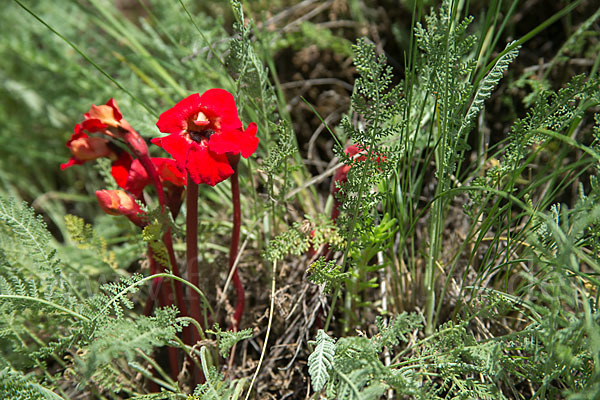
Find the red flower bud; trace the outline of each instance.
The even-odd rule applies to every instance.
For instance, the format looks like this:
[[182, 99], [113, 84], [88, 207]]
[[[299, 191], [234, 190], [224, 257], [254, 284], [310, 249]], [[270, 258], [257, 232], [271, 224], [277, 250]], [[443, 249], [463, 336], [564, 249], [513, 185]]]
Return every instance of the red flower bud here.
[[144, 226], [145, 224], [140, 216], [143, 212], [132, 196], [121, 190], [98, 190], [96, 194], [99, 205], [103, 211], [111, 215], [124, 215], [134, 223], [139, 226]]
[[92, 119], [97, 119], [103, 124], [114, 127], [118, 127], [122, 118], [122, 115], [114, 99], [112, 97], [105, 105], [95, 106], [97, 105], [92, 105], [89, 111], [83, 115], [87, 120]]
[[92, 105], [88, 112], [84, 113], [84, 119], [81, 123], [81, 128], [91, 133], [99, 132], [108, 136], [125, 141], [133, 153], [138, 157], [148, 156], [148, 150], [147, 145], [143, 138], [139, 135], [123, 117], [115, 101], [112, 97], [105, 105]]

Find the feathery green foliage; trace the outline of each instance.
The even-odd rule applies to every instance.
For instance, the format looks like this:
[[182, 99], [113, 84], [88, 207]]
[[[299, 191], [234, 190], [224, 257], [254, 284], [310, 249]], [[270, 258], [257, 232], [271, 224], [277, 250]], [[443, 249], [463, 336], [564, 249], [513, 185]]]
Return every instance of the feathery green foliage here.
[[[182, 323], [176, 320], [177, 311], [173, 308], [157, 309], [154, 317], [138, 316], [134, 318], [125, 318], [124, 310], [135, 307], [129, 296], [137, 292], [143, 281], [141, 275], [135, 274], [131, 277], [123, 277], [121, 281], [108, 283], [101, 286], [101, 292], [88, 299], [82, 299], [76, 286], [70, 283], [67, 275], [71, 274], [56, 256], [50, 242], [50, 236], [42, 220], [36, 216], [31, 208], [10, 199], [0, 198], [0, 245], [0, 325], [1, 339], [9, 353], [3, 351], [0, 357], [3, 366], [39, 363], [52, 357], [66, 366], [62, 358], [65, 352], [74, 351], [80, 355], [73, 360], [72, 368], [81, 378], [104, 381], [105, 390], [120, 391], [123, 386], [116, 380], [112, 360], [124, 357], [132, 363], [138, 351], [151, 352], [153, 348], [163, 346], [182, 329]], [[99, 242], [97, 234], [79, 218], [73, 216], [68, 224], [75, 234], [75, 239], [81, 243]], [[6, 379], [11, 379], [25, 391], [34, 390], [53, 399], [50, 392], [30, 380], [17, 379], [6, 370]], [[7, 245], [18, 244], [19, 263], [7, 250], [12, 250]], [[45, 343], [30, 329], [34, 324], [45, 336]], [[22, 262], [25, 254], [31, 254], [29, 262]]]
[[[115, 97], [129, 122], [147, 138], [157, 136], [156, 116], [181, 97], [213, 87], [233, 88], [243, 123], [257, 121], [260, 146], [257, 156], [243, 162], [242, 211], [251, 215], [240, 273], [243, 283], [261, 284], [261, 261], [279, 261], [287, 270], [309, 264], [306, 280], [324, 286], [323, 292], [306, 286], [284, 322], [277, 314], [269, 322], [280, 335], [277, 348], [265, 340], [269, 371], [259, 371], [256, 397], [275, 396], [281, 382], [304, 382], [295, 365], [281, 370], [279, 360], [297, 329], [300, 338], [316, 334], [316, 348], [307, 361], [315, 398], [355, 399], [410, 398], [425, 399], [600, 398], [600, 331], [598, 309], [600, 258], [600, 116], [591, 117], [600, 102], [597, 22], [600, 11], [579, 15], [591, 2], [573, 1], [559, 11], [539, 10], [546, 20], [521, 38], [512, 21], [528, 26], [529, 10], [520, 3], [443, 0], [424, 17], [424, 2], [399, 2], [400, 12], [413, 10], [413, 24], [391, 20], [403, 45], [400, 54], [388, 38], [359, 39], [352, 48], [349, 44], [356, 33], [382, 33], [385, 24], [370, 25], [374, 15], [359, 1], [278, 3], [261, 18], [262, 4], [231, 2], [232, 19], [221, 3], [141, 1], [131, 14], [107, 0], [38, 2], [19, 0], [0, 5], [0, 25], [8, 34], [0, 44], [0, 241], [0, 398], [56, 399], [73, 397], [152, 399], [185, 398], [188, 386], [160, 370], [163, 354], [152, 354], [157, 347], [182, 345], [178, 337], [189, 317], [177, 318], [176, 308], [156, 308], [154, 316], [141, 316], [139, 304], [153, 278], [141, 276], [138, 260], [147, 243], [164, 269], [170, 265], [162, 237], [168, 228], [181, 237], [176, 224], [146, 195], [149, 226], [141, 234], [113, 217], [99, 217], [92, 192], [103, 187], [115, 188], [108, 159], [99, 161], [96, 170], [75, 166], [57, 177], [58, 165], [69, 157], [64, 143], [88, 107]], [[319, 94], [322, 82], [297, 92], [279, 84], [298, 60], [287, 60], [288, 51], [309, 45], [317, 51], [308, 80], [330, 67], [317, 57], [327, 51], [349, 56], [353, 50], [357, 77], [349, 111], [332, 135], [345, 141], [333, 151], [349, 170], [348, 182], [340, 185], [338, 227], [320, 216], [327, 172], [311, 179], [307, 171], [333, 164], [304, 165], [302, 141], [311, 133], [298, 131], [296, 96]], [[256, 356], [252, 350], [231, 357], [232, 366], [245, 359], [249, 363], [226, 373], [218, 353], [227, 357], [236, 342], [252, 337], [252, 329], [225, 333], [217, 325], [211, 333], [217, 336], [218, 349], [199, 348], [205, 383], [196, 387], [189, 399], [237, 400], [247, 387], [245, 378]], [[202, 263], [221, 263], [227, 225], [216, 207], [226, 196], [227, 183], [200, 192]], [[246, 289], [252, 315], [262, 315], [266, 291]], [[278, 274], [284, 296], [302, 283]], [[343, 152], [342, 145], [357, 144], [362, 154], [351, 159]], [[321, 312], [310, 304], [329, 309], [324, 330], [310, 331], [321, 322]], [[307, 352], [299, 339], [293, 359], [301, 363]], [[550, 27], [548, 46], [539, 46], [538, 35]], [[152, 393], [140, 376], [161, 386], [162, 393]], [[506, 72], [517, 61], [524, 74], [514, 77]], [[380, 49], [405, 77], [395, 77]], [[331, 140], [315, 137], [325, 156]], [[292, 396], [303, 396], [306, 385], [294, 389]], [[233, 19], [233, 37], [223, 23]], [[508, 92], [492, 96], [494, 90], [508, 86]], [[255, 328], [256, 322], [244, 317], [244, 323]], [[274, 52], [285, 47], [284, 58]]]
[[392, 69], [387, 66], [383, 55], [378, 56], [375, 51], [375, 46], [364, 39], [360, 39], [354, 47], [355, 54], [354, 63], [359, 73], [352, 99], [352, 108], [364, 121], [363, 127], [354, 127], [349, 117], [345, 117], [341, 123], [347, 138], [365, 153], [365, 161], [359, 158], [351, 159], [341, 149], [337, 149], [336, 154], [350, 169], [348, 176], [348, 182], [341, 187], [341, 196], [342, 212], [338, 221], [341, 235], [346, 241], [346, 245], [360, 250], [363, 246], [359, 239], [362, 232], [369, 233], [373, 226], [372, 212], [384, 195], [372, 190], [390, 174], [395, 164], [394, 152], [385, 145], [385, 140], [398, 134], [402, 124], [394, 122], [393, 117], [403, 112], [404, 102], [400, 93], [400, 86], [391, 87]]
[[501, 163], [501, 172], [516, 170], [531, 146], [548, 137], [543, 133], [544, 129], [561, 133], [570, 128], [572, 123], [586, 111], [591, 105], [590, 101], [598, 92], [596, 80], [586, 80], [586, 76], [580, 75], [574, 77], [565, 88], [561, 89], [557, 93], [547, 92], [542, 93], [527, 116], [519, 120], [514, 124], [509, 136], [510, 142], [504, 159]]
[[[261, 165], [267, 175], [267, 187], [270, 200], [282, 208], [285, 203], [285, 197], [294, 183], [290, 178], [292, 173], [299, 170], [292, 161], [293, 156], [297, 154], [297, 147], [292, 134], [293, 133], [289, 123], [284, 120], [280, 120], [278, 124], [275, 126], [276, 144], [270, 147], [270, 152]], [[279, 175], [283, 172], [282, 184], [277, 186]]]
[[324, 284], [324, 290], [327, 294], [334, 289], [338, 290], [341, 286], [345, 278], [349, 277], [352, 273], [348, 272], [343, 272], [342, 266], [337, 264], [336, 261], [332, 260], [326, 261], [324, 257], [321, 257], [311, 264], [307, 271], [307, 280], [315, 284]]
[[133, 320], [118, 318], [105, 320], [94, 332], [91, 340], [86, 340], [86, 345], [81, 347], [82, 356], [75, 359], [77, 368], [85, 378], [90, 378], [102, 368], [107, 366], [116, 359], [124, 358], [129, 361], [134, 360], [137, 352], [151, 353], [153, 348], [165, 346], [182, 328], [182, 324], [176, 321], [177, 309], [168, 307], [156, 309], [155, 316], [148, 317], [144, 316], [139, 316]]
[[350, 337], [343, 337], [336, 340], [330, 337], [322, 330], [318, 330], [315, 349], [309, 358], [309, 373], [313, 381], [313, 389], [318, 393], [325, 385], [325, 392], [328, 399], [376, 399], [384, 393], [388, 384], [397, 378], [392, 370], [381, 362], [378, 355], [384, 346], [394, 346], [400, 340], [405, 340], [405, 335], [421, 326], [421, 321], [418, 316], [409, 314], [402, 314], [390, 321], [389, 328], [379, 324], [382, 329], [377, 335], [370, 339], [364, 336]]
[[46, 272], [56, 273], [58, 260], [55, 257], [55, 251], [50, 247], [51, 240], [51, 236], [47, 230], [45, 224], [41, 216], [35, 216], [33, 210], [23, 203], [20, 203], [13, 199], [0, 198], [0, 220], [8, 229], [15, 240], [19, 241], [23, 249], [29, 249], [21, 254], [29, 254], [33, 261]]
[[241, 341], [247, 339], [252, 338], [252, 329], [246, 329], [239, 331], [222, 331], [219, 325], [215, 324], [213, 327], [214, 331], [212, 330], [206, 330], [207, 333], [213, 334], [217, 337], [218, 341], [219, 353], [222, 357], [227, 358], [232, 347]]
[[157, 262], [164, 268], [169, 269], [170, 267], [170, 263], [168, 253], [166, 247], [163, 242], [162, 239], [164, 233], [163, 230], [163, 225], [159, 223], [153, 223], [144, 227], [142, 234], [142, 239], [147, 242], [151, 249], [154, 257]]
[[81, 249], [88, 250], [92, 250], [96, 256], [95, 259], [101, 260], [113, 269], [118, 269], [114, 252], [108, 250], [108, 246], [106, 240], [98, 234], [91, 224], [87, 224], [82, 218], [72, 215], [65, 215], [65, 225], [70, 237], [77, 245]]
[[232, 0], [231, 4], [235, 19], [234, 28], [238, 36], [233, 38], [230, 43], [230, 50], [226, 62], [230, 72], [236, 78], [236, 97], [241, 108], [247, 101], [251, 104], [253, 109], [258, 111], [262, 122], [263, 129], [270, 129], [267, 123], [276, 121], [276, 103], [275, 94], [268, 77], [268, 72], [259, 56], [254, 48], [250, 37], [252, 29], [252, 21], [246, 21], [242, 5], [236, 0]]
[[264, 255], [268, 261], [281, 260], [286, 256], [291, 254], [296, 255], [300, 255], [306, 253], [310, 248], [317, 252], [323, 245], [332, 245], [337, 246], [342, 244], [342, 240], [339, 234], [336, 226], [332, 226], [331, 221], [319, 217], [315, 218], [308, 218], [303, 221], [294, 223], [288, 230], [273, 238], [268, 245]]
[[468, 16], [459, 23], [454, 22], [455, 2], [444, 0], [439, 10], [439, 14], [432, 10], [431, 14], [425, 17], [426, 23], [426, 29], [418, 21], [415, 27], [415, 36], [417, 45], [421, 51], [420, 57], [417, 61], [417, 71], [420, 79], [424, 79], [424, 86], [433, 96], [435, 100], [435, 120], [436, 125], [434, 129], [436, 146], [436, 175], [438, 179], [439, 192], [448, 189], [450, 182], [450, 177], [455, 171], [458, 162], [463, 150], [467, 147], [466, 137], [462, 136], [460, 128], [463, 123], [463, 107], [468, 102], [472, 87], [467, 78], [476, 66], [476, 60], [469, 56], [475, 41], [475, 35], [466, 36], [466, 31], [473, 18]]
[[477, 116], [484, 108], [484, 102], [488, 99], [510, 65], [518, 55], [519, 48], [514, 42], [507, 45], [504, 53], [497, 61], [489, 72], [479, 84], [476, 93], [463, 121], [458, 132], [458, 137], [462, 137], [467, 134], [469, 129], [474, 125], [474, 121]]
[[0, 395], [2, 399], [21, 400], [61, 400], [64, 398], [27, 377], [18, 371], [11, 370], [8, 368], [3, 368], [0, 372]]

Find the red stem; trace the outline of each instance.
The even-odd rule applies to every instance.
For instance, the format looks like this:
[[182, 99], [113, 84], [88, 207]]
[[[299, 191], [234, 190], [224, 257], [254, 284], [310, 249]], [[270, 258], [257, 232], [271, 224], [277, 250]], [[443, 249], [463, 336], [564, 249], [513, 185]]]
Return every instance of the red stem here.
[[149, 156], [143, 156], [139, 158], [142, 165], [145, 169], [151, 179], [156, 190], [159, 198], [159, 202], [163, 211], [164, 211], [166, 200], [162, 184], [159, 177], [158, 173], [154, 164], [151, 160]]
[[[231, 178], [231, 184], [233, 208], [233, 227], [232, 234], [229, 257], [229, 271], [233, 268], [237, 256], [239, 244], [241, 223], [241, 210], [240, 199], [239, 182], [237, 169], [237, 165], [232, 165], [234, 172]], [[244, 288], [238, 274], [238, 268], [236, 268], [233, 274], [233, 281], [236, 294], [236, 299], [235, 310], [233, 318], [232, 327], [233, 331], [238, 331], [240, 326], [244, 310], [245, 301]]]
[[[169, 258], [172, 268], [172, 272], [176, 277], [181, 277], [176, 260], [173, 245], [171, 232], [172, 231], [168, 230], [163, 237], [163, 240], [167, 249]], [[172, 284], [174, 281], [175, 293], [177, 305], [183, 316], [188, 316], [187, 308], [184, 295], [182, 286], [180, 282], [178, 281], [171, 280]]]
[[[186, 251], [187, 265], [188, 281], [197, 287], [200, 287], [198, 265], [198, 249], [197, 245], [198, 235], [198, 185], [188, 176], [187, 184], [186, 205], [187, 210], [186, 219]], [[195, 290], [191, 290], [189, 295], [191, 316], [203, 327], [201, 300], [200, 296]], [[204, 383], [205, 379], [201, 369], [197, 368], [193, 362], [191, 362], [192, 373], [196, 384]], [[192, 329], [193, 341], [189, 344], [193, 346], [201, 340], [200, 334], [196, 329]]]
[[[124, 138], [131, 150], [138, 158], [151, 179], [157, 193], [161, 207], [161, 211], [165, 213], [165, 208], [167, 204], [162, 182], [160, 180], [156, 167], [150, 158], [147, 146], [145, 142], [138, 133], [132, 130], [124, 133]], [[188, 315], [182, 284], [178, 281], [172, 281], [167, 285], [156, 285], [159, 291], [159, 298], [163, 300], [163, 305], [169, 305], [173, 304], [172, 289], [174, 285], [177, 306], [183, 316]], [[173, 247], [171, 231], [168, 229], [163, 237], [163, 241], [167, 249], [172, 273], [176, 276], [180, 277], [179, 271]], [[172, 376], [175, 381], [179, 373], [179, 368], [177, 350], [169, 346], [168, 350]], [[184, 338], [187, 343], [192, 344], [192, 336], [195, 331], [188, 327], [184, 329]], [[156, 265], [151, 255], [151, 251], [149, 247], [149, 252], [151, 264], [151, 272], [154, 273], [158, 272]], [[155, 303], [149, 301], [146, 308], [150, 307], [150, 303]]]
[[[154, 164], [148, 155], [140, 155], [139, 160], [151, 178], [154, 186], [158, 195], [162, 211], [164, 212], [166, 203], [166, 201], [163, 187]], [[177, 277], [181, 277], [178, 267], [173, 247], [171, 231], [168, 229], [163, 237], [163, 241], [167, 249], [171, 266], [172, 273]], [[175, 289], [177, 306], [183, 316], [187, 316], [188, 313], [182, 285], [179, 281], [175, 281], [174, 284]]]
[[[197, 241], [198, 235], [198, 185], [188, 175], [188, 185], [186, 199], [186, 206], [187, 210], [186, 219], [186, 252], [188, 277], [188, 281], [199, 288], [198, 253]], [[190, 290], [190, 306], [191, 316], [200, 323], [202, 323], [201, 297], [195, 290]], [[200, 341], [200, 336], [197, 330], [193, 330], [194, 334], [194, 342]]]
[[[158, 298], [160, 304], [161, 302], [163, 306], [168, 306], [173, 304], [172, 300], [172, 293], [170, 285], [160, 285], [160, 278], [156, 278], [153, 283], [153, 289], [157, 279], [159, 282], [159, 287]], [[169, 362], [171, 370], [171, 375], [174, 380], [176, 380], [179, 373], [179, 363], [177, 350], [173, 347], [168, 347]], [[150, 264], [150, 271], [152, 275], [158, 272], [157, 264], [153, 256], [153, 253], [149, 245], [148, 248], [148, 256]]]

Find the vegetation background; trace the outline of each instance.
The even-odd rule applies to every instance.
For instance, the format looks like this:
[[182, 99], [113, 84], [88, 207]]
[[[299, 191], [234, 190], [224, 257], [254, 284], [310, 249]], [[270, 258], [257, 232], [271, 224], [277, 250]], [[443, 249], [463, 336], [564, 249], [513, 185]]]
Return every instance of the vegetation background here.
[[[0, 3], [0, 330], [0, 397], [9, 399], [176, 398], [230, 399], [246, 397], [282, 399], [325, 398], [513, 399], [600, 398], [600, 324], [598, 310], [600, 211], [598, 180], [600, 9], [594, 0], [559, 1], [527, 0], [386, 1], [334, 0], [212, 2], [141, 0], [33, 1], [19, 0]], [[60, 170], [59, 165], [70, 157], [65, 143], [88, 106], [116, 98], [126, 119], [147, 139], [161, 135], [155, 125], [158, 115], [182, 97], [220, 86], [235, 94], [243, 123], [258, 122], [260, 148], [242, 169], [243, 242], [239, 266], [248, 305], [242, 325], [252, 332], [232, 339], [217, 328], [204, 343], [202, 363], [208, 382], [194, 389], [185, 375], [176, 382], [161, 370], [165, 345], [178, 346], [176, 333], [185, 323], [170, 310], [158, 311], [152, 319], [140, 316], [148, 287], [137, 273], [148, 276], [143, 262], [144, 238], [127, 220], [103, 214], [95, 202], [95, 190], [115, 187], [105, 162]], [[204, 291], [222, 327], [230, 325], [226, 261], [231, 231], [228, 182], [200, 190], [200, 248]], [[353, 167], [342, 193], [342, 213], [335, 226], [329, 218], [336, 203], [330, 180], [342, 162]], [[353, 162], [342, 151], [350, 143], [360, 144], [370, 154], [364, 162]], [[335, 247], [331, 257], [318, 258], [309, 250], [325, 244]], [[239, 340], [230, 360], [218, 353]], [[178, 235], [175, 248], [184, 261], [184, 237]], [[157, 382], [164, 392], [150, 394], [149, 379]]]

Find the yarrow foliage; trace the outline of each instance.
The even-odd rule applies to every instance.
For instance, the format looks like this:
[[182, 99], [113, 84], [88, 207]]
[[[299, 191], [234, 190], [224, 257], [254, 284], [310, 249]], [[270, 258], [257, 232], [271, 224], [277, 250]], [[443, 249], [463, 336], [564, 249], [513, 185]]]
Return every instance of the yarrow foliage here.
[[237, 163], [240, 155], [246, 159], [255, 152], [258, 146], [257, 125], [252, 123], [244, 130], [238, 115], [237, 108], [233, 96], [224, 89], [211, 89], [202, 94], [193, 94], [178, 102], [175, 106], [161, 114], [157, 123], [159, 131], [171, 134], [165, 137], [152, 139], [152, 142], [162, 148], [175, 158], [177, 165], [182, 171], [187, 171], [194, 183], [204, 183], [213, 186], [231, 176], [234, 172], [232, 165]]

